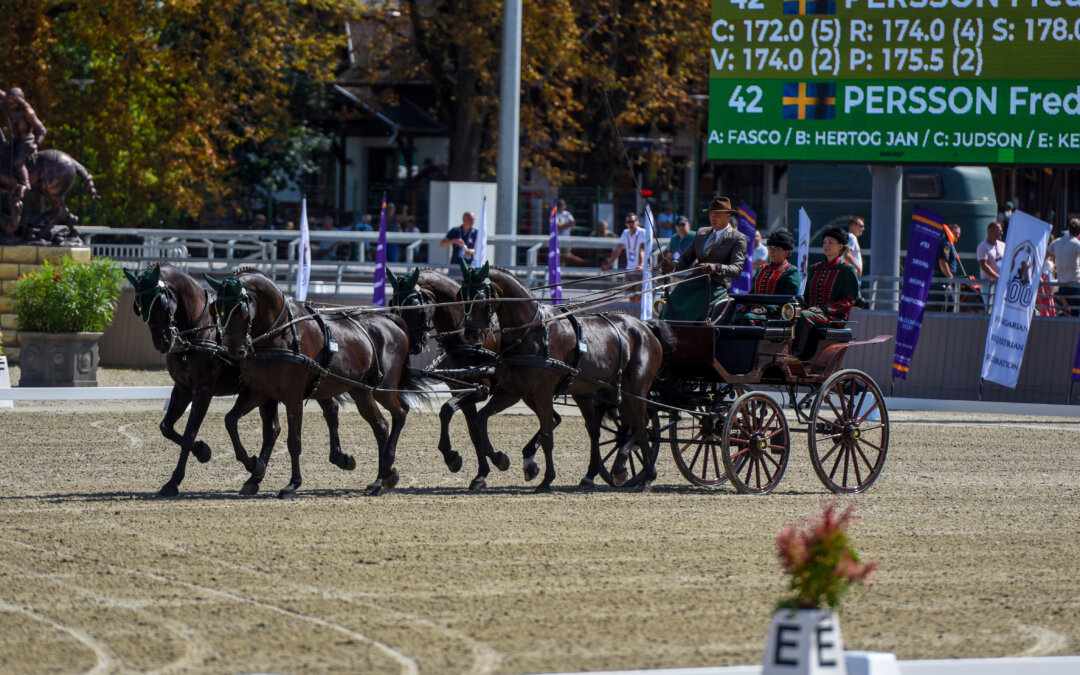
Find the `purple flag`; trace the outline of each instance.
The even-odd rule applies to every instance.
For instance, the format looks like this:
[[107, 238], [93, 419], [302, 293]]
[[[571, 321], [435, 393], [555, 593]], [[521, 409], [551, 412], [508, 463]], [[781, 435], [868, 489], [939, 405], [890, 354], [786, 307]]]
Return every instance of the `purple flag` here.
[[556, 222], [557, 206], [557, 200], [553, 205], [550, 213], [549, 224], [548, 271], [548, 283], [551, 287], [550, 294], [554, 304], [562, 304], [561, 275], [560, 261], [558, 243], [558, 230]]
[[749, 293], [752, 287], [753, 277], [753, 251], [756, 228], [756, 214], [746, 203], [741, 203], [738, 208], [737, 229], [747, 238], [747, 245], [743, 273], [737, 278], [731, 280], [731, 293]]
[[920, 333], [937, 252], [944, 227], [944, 216], [920, 206], [913, 213], [899, 306], [892, 376], [907, 379], [911, 361]]
[[1076, 382], [1080, 381], [1080, 341], [1078, 341], [1073, 364], [1071, 378], [1072, 381]]
[[386, 306], [386, 297], [385, 293], [387, 249], [386, 240], [386, 193], [384, 192], [382, 199], [378, 244], [376, 254], [376, 263], [374, 275], [373, 306]]

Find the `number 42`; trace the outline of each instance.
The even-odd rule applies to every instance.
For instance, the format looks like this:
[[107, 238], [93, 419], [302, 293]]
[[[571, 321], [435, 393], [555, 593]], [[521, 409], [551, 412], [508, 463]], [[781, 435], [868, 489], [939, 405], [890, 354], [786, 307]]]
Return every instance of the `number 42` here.
[[742, 86], [737, 84], [728, 102], [728, 106], [734, 108], [740, 113], [747, 113], [751, 114], [764, 112], [760, 104], [763, 95], [761, 87], [757, 85], [751, 85], [746, 88], [746, 94], [752, 97], [749, 102], [745, 101], [742, 95]]

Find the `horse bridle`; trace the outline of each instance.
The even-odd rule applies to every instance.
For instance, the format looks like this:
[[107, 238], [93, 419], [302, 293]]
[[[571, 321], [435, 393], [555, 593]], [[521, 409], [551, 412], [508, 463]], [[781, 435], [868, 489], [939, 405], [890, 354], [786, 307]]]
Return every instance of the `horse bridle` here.
[[[466, 322], [472, 320], [472, 312], [475, 304], [488, 304], [488, 301], [500, 298], [497, 290], [488, 278], [478, 282], [465, 278], [461, 284], [462, 310], [462, 316], [457, 327], [458, 330], [462, 330]], [[492, 318], [495, 312], [489, 309], [488, 319], [484, 331], [485, 337], [494, 331]]]
[[430, 335], [433, 331], [435, 296], [422, 288], [416, 287], [405, 294], [401, 294], [395, 290], [390, 301], [391, 310], [396, 314], [404, 319], [404, 310], [409, 310], [419, 314], [421, 318], [420, 328], [424, 336]]
[[[216, 302], [217, 306], [219, 323], [224, 336], [228, 336], [243, 333], [245, 344], [254, 353], [254, 340], [251, 335], [251, 329], [253, 325], [253, 312], [250, 307], [249, 303], [254, 302], [252, 296], [237, 277], [226, 277], [222, 282], [222, 292], [219, 292]], [[282, 307], [269, 328], [260, 339], [264, 338], [274, 332], [283, 315], [287, 313], [288, 303], [284, 295], [276, 285], [272, 285], [282, 297]], [[241, 315], [244, 321], [244, 328], [230, 331], [225, 330], [229, 325], [236, 310], [242, 308]], [[229, 294], [223, 294], [226, 284], [235, 284], [240, 287], [237, 292]]]

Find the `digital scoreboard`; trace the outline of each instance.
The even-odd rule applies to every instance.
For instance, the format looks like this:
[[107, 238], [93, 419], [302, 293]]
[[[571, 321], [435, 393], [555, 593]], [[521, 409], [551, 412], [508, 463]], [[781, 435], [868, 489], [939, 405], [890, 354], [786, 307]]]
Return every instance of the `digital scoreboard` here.
[[1080, 0], [712, 0], [708, 158], [714, 160], [966, 164], [1080, 164]]

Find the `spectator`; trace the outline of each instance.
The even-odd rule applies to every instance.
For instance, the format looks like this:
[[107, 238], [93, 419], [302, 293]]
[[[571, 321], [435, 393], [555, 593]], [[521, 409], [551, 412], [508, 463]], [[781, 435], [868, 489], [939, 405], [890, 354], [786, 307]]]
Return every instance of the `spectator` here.
[[[627, 263], [626, 270], [641, 270], [645, 263], [645, 247], [646, 235], [645, 230], [641, 227], [636, 214], [631, 212], [626, 214], [626, 227], [620, 236], [620, 242], [616, 247], [607, 261], [601, 265], [601, 271], [607, 271], [619, 257], [622, 252], [626, 252]], [[636, 301], [641, 298], [639, 294], [631, 294], [630, 301]], [[633, 278], [628, 275], [624, 279], [629, 280]]]
[[1052, 260], [1056, 268], [1058, 284], [1057, 299], [1061, 306], [1064, 313], [1070, 316], [1080, 316], [1080, 267], [1080, 219], [1074, 218], [1069, 221], [1067, 234], [1052, 242], [1047, 248], [1048, 257]]
[[260, 213], [255, 215], [251, 223], [250, 228], [252, 230], [267, 230], [267, 217], [263, 214]]
[[[335, 241], [331, 239], [323, 239], [319, 241], [319, 258], [323, 260], [336, 260], [349, 255], [349, 246], [348, 242], [340, 241]], [[334, 223], [334, 218], [330, 215], [325, 215], [320, 226], [320, 231], [336, 231]]]
[[848, 225], [848, 237], [847, 246], [844, 256], [846, 262], [854, 266], [857, 274], [860, 278], [863, 274], [863, 260], [860, 245], [858, 239], [865, 231], [865, 224], [862, 218], [857, 216], [850, 217]]
[[763, 243], [761, 232], [755, 229], [754, 238], [754, 245], [752, 259], [752, 267], [756, 275], [757, 270], [769, 263], [770, 259], [768, 247]]
[[1012, 201], [1007, 201], [1002, 211], [998, 213], [997, 220], [1002, 226], [1003, 232], [1007, 230], [1009, 221], [1015, 209]]
[[[958, 254], [954, 246], [946, 234], [942, 234], [937, 252], [934, 276], [943, 279], [951, 280], [955, 278], [958, 272], [959, 263]], [[935, 303], [931, 306], [930, 311], [948, 312], [953, 310], [955, 297], [959, 289], [947, 281], [942, 281], [933, 285]], [[945, 225], [950, 228], [956, 240], [959, 240], [961, 229], [958, 224]]]
[[445, 238], [440, 241], [440, 248], [453, 247], [450, 260], [451, 275], [460, 275], [459, 260], [463, 259], [468, 264], [472, 262], [477, 233], [473, 226], [475, 222], [475, 213], [467, 211], [462, 215], [462, 224], [449, 230]]
[[[397, 219], [397, 210], [394, 203], [388, 202], [386, 208], [386, 229], [388, 234], [400, 231]], [[386, 258], [387, 262], [396, 262], [398, 259], [399, 246], [395, 243], [391, 243], [388, 239], [386, 247]]]
[[664, 202], [662, 206], [661, 210], [656, 219], [659, 241], [665, 241], [674, 236], [674, 224], [676, 220], [673, 210], [673, 206], [671, 202]]
[[[617, 238], [618, 235], [611, 231], [608, 221], [602, 219], [598, 221], [596, 231], [592, 233], [593, 237]], [[600, 266], [604, 258], [608, 253], [608, 249], [593, 249], [594, 265]]]
[[[372, 214], [364, 213], [357, 221], [354, 226], [354, 230], [358, 232], [374, 232], [373, 219]], [[363, 260], [370, 260], [373, 256], [373, 245], [370, 243], [362, 243], [354, 244], [354, 251], [358, 253], [361, 247], [363, 247], [364, 253]], [[353, 259], [360, 259], [355, 254]]]
[[667, 253], [665, 251], [664, 257], [668, 262], [673, 263], [677, 262], [681, 257], [693, 244], [693, 237], [691, 236], [690, 220], [685, 216], [680, 216], [675, 223], [675, 234], [670, 237]]
[[[406, 216], [403, 232], [415, 235], [419, 235], [421, 231], [417, 225], [414, 216]], [[416, 247], [414, 255], [414, 262], [427, 262], [427, 254], [426, 245], [421, 245]], [[418, 236], [415, 240], [419, 240]]]
[[567, 264], [586, 265], [590, 262], [574, 254], [569, 245], [564, 243], [572, 236], [576, 222], [573, 216], [569, 211], [566, 203], [564, 199], [559, 199], [556, 215], [556, 224], [560, 243], [559, 247], [562, 263]]
[[980, 269], [980, 279], [983, 285], [983, 295], [988, 311], [992, 311], [993, 299], [993, 286], [997, 283], [1000, 273], [999, 265], [1004, 255], [1005, 243], [1001, 240], [1002, 234], [1002, 224], [994, 220], [987, 227], [987, 238], [977, 246], [976, 254]]

